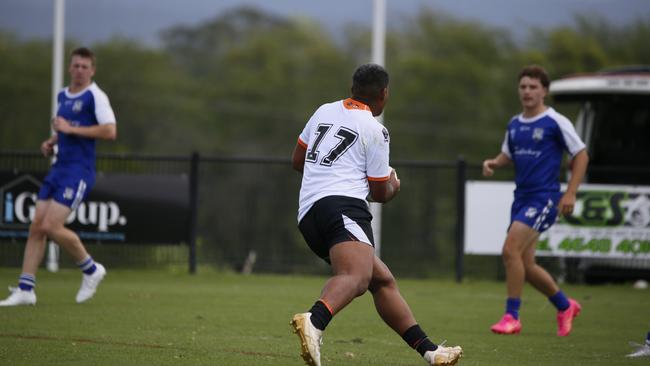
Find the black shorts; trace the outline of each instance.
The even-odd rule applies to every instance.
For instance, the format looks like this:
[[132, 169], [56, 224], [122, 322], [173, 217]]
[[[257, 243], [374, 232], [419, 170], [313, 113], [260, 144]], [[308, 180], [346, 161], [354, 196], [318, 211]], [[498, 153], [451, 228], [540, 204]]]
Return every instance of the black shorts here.
[[329, 263], [329, 251], [331, 247], [339, 243], [349, 241], [358, 241], [374, 247], [374, 242], [371, 225], [372, 216], [369, 211], [366, 201], [354, 198], [342, 196], [329, 196], [318, 200], [301, 220], [298, 227], [311, 250], [322, 259]]

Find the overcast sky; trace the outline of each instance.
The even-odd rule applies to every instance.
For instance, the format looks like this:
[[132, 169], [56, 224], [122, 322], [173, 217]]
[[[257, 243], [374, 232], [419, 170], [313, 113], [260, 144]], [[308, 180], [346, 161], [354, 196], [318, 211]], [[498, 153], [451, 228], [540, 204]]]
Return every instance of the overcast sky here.
[[[213, 18], [226, 10], [243, 5], [252, 5], [274, 14], [295, 17], [309, 17], [321, 23], [328, 29], [335, 31], [337, 27], [347, 23], [357, 23], [371, 26], [373, 0], [66, 0], [66, 19], [65, 23], [67, 36], [88, 45], [109, 39], [117, 35], [138, 40], [143, 43], [155, 46], [159, 44], [159, 31], [174, 25], [191, 25]], [[424, 7], [444, 12], [460, 19], [481, 21], [489, 25], [508, 28], [517, 34], [526, 33], [529, 26], [550, 27], [561, 25], [571, 25], [575, 14], [598, 15], [616, 25], [629, 23], [641, 18], [646, 20], [650, 19], [650, 0], [386, 0], [388, 11], [387, 21], [389, 27], [416, 13]], [[13, 32], [23, 39], [52, 37], [52, 9], [54, 0], [0, 0], [0, 29]]]

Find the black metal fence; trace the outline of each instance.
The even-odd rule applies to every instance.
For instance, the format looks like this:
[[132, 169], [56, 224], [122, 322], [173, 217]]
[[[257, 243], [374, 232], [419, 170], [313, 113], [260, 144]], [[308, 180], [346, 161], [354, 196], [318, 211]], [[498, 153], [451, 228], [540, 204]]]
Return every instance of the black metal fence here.
[[[162, 156], [98, 154], [97, 174], [124, 173], [139, 175], [188, 175], [190, 184], [190, 223], [186, 242], [145, 245], [135, 242], [116, 244], [85, 242], [94, 257], [111, 267], [183, 267], [188, 265], [192, 273], [199, 265], [236, 271], [253, 269], [258, 272], [289, 273], [328, 273], [329, 268], [309, 250], [297, 228], [297, 207], [300, 175], [292, 170], [289, 158], [225, 156]], [[501, 279], [504, 275], [500, 257], [463, 255], [464, 184], [466, 180], [480, 179], [480, 165], [467, 163], [461, 157], [456, 161], [391, 161], [398, 172], [403, 185], [398, 197], [382, 207], [381, 257], [396, 275], [414, 277], [441, 276], [460, 280], [464, 277]], [[0, 171], [46, 172], [49, 168], [49, 161], [36, 152], [0, 152]], [[539, 262], [556, 275], [588, 282], [593, 261], [576, 259], [539, 258]], [[598, 267], [597, 279], [624, 278], [620, 273], [639, 273], [640, 278], [649, 276], [648, 263], [631, 260], [620, 260], [612, 265]], [[25, 240], [8, 240], [0, 241], [0, 266], [21, 266]], [[61, 254], [61, 267], [75, 266], [66, 254]], [[512, 179], [511, 170], [499, 173], [501, 179]], [[189, 192], [169, 192], [171, 196]]]
[[[255, 271], [282, 273], [325, 273], [329, 268], [310, 252], [297, 228], [296, 217], [300, 175], [291, 169], [289, 158], [218, 156], [156, 156], [99, 154], [97, 160], [97, 174], [121, 173], [138, 174], [187, 174], [190, 178], [192, 224], [187, 243], [162, 243], [158, 245], [114, 244], [85, 242], [94, 257], [112, 267], [173, 266], [189, 264], [191, 272], [198, 264], [239, 271], [246, 265], [253, 267]], [[392, 161], [392, 165], [399, 171], [402, 187], [399, 197], [382, 207], [382, 231], [381, 256], [396, 274], [421, 277], [436, 276], [458, 277], [462, 262], [462, 228], [458, 225], [463, 215], [457, 208], [462, 207], [464, 180], [478, 178], [479, 168], [459, 161]], [[0, 170], [47, 171], [50, 162], [35, 152], [0, 152]], [[22, 260], [23, 240], [0, 242], [0, 266], [19, 266]], [[485, 272], [495, 276], [499, 262], [491, 258], [466, 258], [465, 273]], [[72, 266], [70, 259], [62, 253], [61, 266]]]

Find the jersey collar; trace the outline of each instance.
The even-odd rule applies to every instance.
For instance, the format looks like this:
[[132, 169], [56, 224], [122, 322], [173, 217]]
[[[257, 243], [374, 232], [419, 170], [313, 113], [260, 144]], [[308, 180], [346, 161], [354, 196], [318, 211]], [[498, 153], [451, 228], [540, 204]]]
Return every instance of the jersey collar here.
[[367, 105], [351, 98], [346, 98], [348, 99], [343, 100], [343, 104], [346, 109], [353, 110], [359, 110], [370, 111], [370, 107]]
[[547, 107], [544, 111], [536, 115], [536, 116], [525, 118], [522, 112], [519, 116], [519, 120], [524, 123], [529, 123], [534, 122], [543, 117], [547, 115], [553, 111], [552, 107]]
[[83, 89], [75, 93], [70, 92], [70, 88], [69, 86], [65, 87], [65, 93], [68, 98], [74, 98], [78, 97], [83, 94], [92, 87], [95, 83], [93, 80], [90, 84]]

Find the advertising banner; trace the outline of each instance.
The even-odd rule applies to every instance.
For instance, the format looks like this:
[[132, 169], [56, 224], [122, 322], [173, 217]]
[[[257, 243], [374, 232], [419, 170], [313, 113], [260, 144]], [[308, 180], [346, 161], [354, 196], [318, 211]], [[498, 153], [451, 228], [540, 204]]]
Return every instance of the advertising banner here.
[[[575, 257], [612, 258], [631, 258], [650, 259], [650, 187], [636, 186], [583, 184], [578, 193], [574, 213], [568, 217], [559, 217], [557, 222], [541, 236], [537, 249], [537, 255]], [[467, 181], [466, 188], [465, 253], [499, 255], [504, 241], [509, 223], [510, 209], [513, 199], [514, 184], [509, 182]]]
[[[189, 218], [189, 178], [183, 175], [97, 174], [95, 185], [87, 198], [67, 219], [66, 226], [76, 232], [84, 242], [110, 242], [148, 244], [173, 244], [187, 241]], [[0, 206], [2, 210], [0, 218], [0, 240], [25, 240], [28, 234], [29, 226], [34, 216], [38, 192], [45, 173], [33, 173], [10, 171], [0, 171]]]

